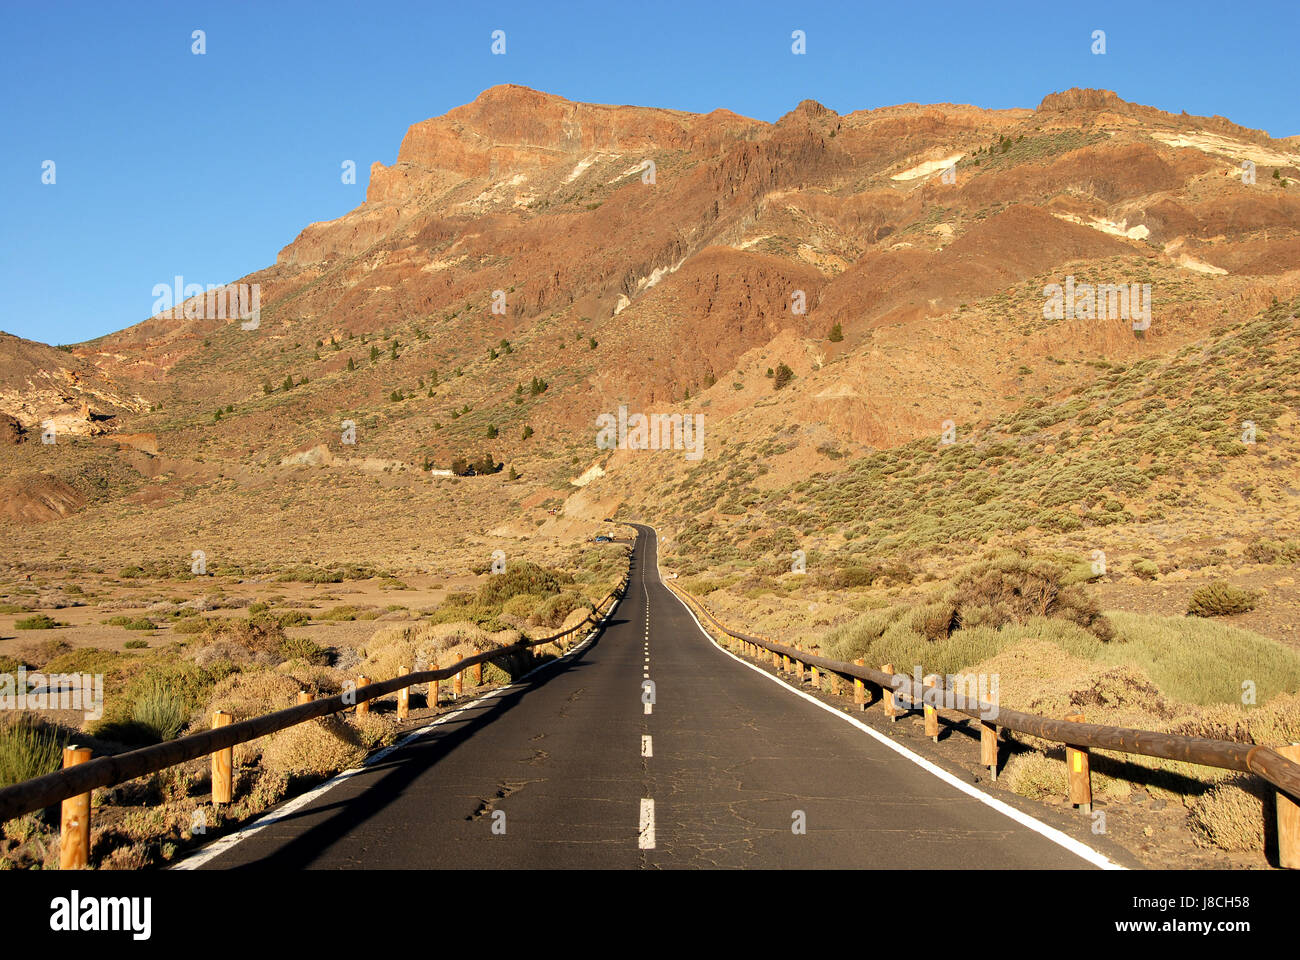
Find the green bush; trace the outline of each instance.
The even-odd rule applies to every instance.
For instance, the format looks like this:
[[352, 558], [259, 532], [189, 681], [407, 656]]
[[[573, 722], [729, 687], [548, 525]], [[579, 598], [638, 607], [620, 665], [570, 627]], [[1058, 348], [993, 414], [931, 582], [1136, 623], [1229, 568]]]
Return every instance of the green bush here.
[[1225, 616], [1243, 613], [1253, 609], [1256, 604], [1256, 595], [1249, 591], [1238, 588], [1222, 580], [1198, 587], [1189, 599], [1188, 615], [1202, 617]]
[[21, 715], [14, 721], [0, 725], [0, 788], [50, 773], [62, 767], [62, 750], [67, 743], [67, 736], [61, 729], [29, 715]]
[[794, 377], [794, 371], [786, 364], [782, 361], [775, 369], [773, 380], [773, 386], [774, 390], [779, 390], [785, 387]]
[[1132, 567], [1133, 573], [1140, 578], [1144, 580], [1153, 580], [1159, 574], [1159, 568], [1154, 562], [1148, 559], [1139, 559], [1133, 562]]
[[15, 622], [15, 629], [24, 630], [36, 630], [51, 629], [59, 627], [64, 625], [43, 614], [37, 614], [32, 616], [20, 619]]
[[161, 678], [152, 678], [136, 696], [132, 703], [130, 716], [133, 721], [154, 740], [159, 742], [172, 739], [178, 734], [188, 720], [190, 709], [183, 695]]
[[118, 626], [130, 630], [153, 630], [157, 627], [153, 622], [146, 618], [134, 618], [127, 616], [116, 616], [104, 621], [106, 625]]
[[330, 659], [328, 652], [322, 647], [309, 638], [303, 637], [287, 637], [282, 644], [281, 653], [285, 660], [301, 659], [312, 665], [327, 665]]

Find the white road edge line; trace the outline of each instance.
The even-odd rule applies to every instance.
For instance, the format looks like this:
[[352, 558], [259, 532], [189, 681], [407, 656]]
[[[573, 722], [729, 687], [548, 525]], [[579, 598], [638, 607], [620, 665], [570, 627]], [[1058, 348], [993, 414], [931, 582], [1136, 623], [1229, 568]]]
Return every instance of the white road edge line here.
[[649, 798], [641, 799], [640, 814], [640, 825], [638, 845], [639, 849], [647, 850], [655, 848], [655, 833], [654, 800]]
[[622, 602], [620, 597], [580, 643], [558, 658], [539, 665], [509, 685], [489, 692], [411, 732], [400, 740], [368, 757], [357, 767], [341, 772], [317, 787], [289, 801], [241, 828], [197, 850], [169, 868], [173, 870], [195, 870], [220, 855], [227, 852], [237, 844], [302, 808], [332, 789], [398, 750], [433, 731], [438, 726], [452, 720], [479, 704], [520, 687], [534, 674], [564, 661], [586, 648]]
[[[797, 690], [771, 674], [726, 650], [704, 628], [688, 605], [670, 588], [668, 592], [685, 609], [707, 640], [723, 653], [785, 689], [851, 724], [940, 779], [956, 788], [1101, 869], [1114, 870], [1128, 869], [1079, 841], [965, 782], [928, 760], [848, 714], [836, 709], [801, 690]], [[663, 577], [656, 561], [657, 572], [662, 586]], [[647, 524], [654, 531], [657, 542], [658, 530]]]

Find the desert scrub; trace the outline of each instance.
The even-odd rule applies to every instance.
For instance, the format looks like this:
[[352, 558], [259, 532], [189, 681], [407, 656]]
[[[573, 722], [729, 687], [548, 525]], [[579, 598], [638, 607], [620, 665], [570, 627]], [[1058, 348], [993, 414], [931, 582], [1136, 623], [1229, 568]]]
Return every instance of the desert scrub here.
[[[427, 622], [379, 629], [358, 651], [364, 659], [357, 671], [378, 680], [396, 677], [403, 665], [409, 671], [417, 669], [432, 669], [433, 663], [445, 667], [474, 654], [475, 649], [484, 652], [516, 643], [520, 638], [519, 631], [509, 630], [490, 633], [472, 623], [433, 624]], [[484, 665], [484, 681], [490, 683], [488, 665]]]
[[1238, 588], [1223, 580], [1219, 580], [1197, 588], [1190, 598], [1187, 612], [1189, 616], [1203, 617], [1226, 616], [1247, 612], [1255, 607], [1257, 596], [1252, 592]]
[[1132, 564], [1132, 570], [1135, 575], [1141, 579], [1146, 580], [1154, 580], [1159, 573], [1159, 569], [1156, 563], [1148, 559], [1141, 558], [1136, 560]]
[[118, 626], [130, 630], [152, 630], [156, 629], [156, 625], [150, 620], [146, 618], [134, 618], [126, 616], [117, 616], [103, 621], [104, 625]]
[[149, 680], [144, 687], [137, 692], [132, 702], [131, 718], [140, 730], [156, 741], [169, 740], [177, 736], [188, 720], [189, 708], [184, 697], [176, 692], [171, 686], [160, 678], [154, 677]]
[[330, 661], [329, 652], [309, 638], [305, 637], [286, 637], [281, 646], [281, 654], [285, 661], [300, 660], [311, 665], [327, 665]]
[[1192, 800], [1189, 806], [1189, 823], [1195, 842], [1201, 846], [1218, 848], [1230, 851], [1253, 851], [1263, 849], [1265, 841], [1264, 827], [1266, 803], [1271, 806], [1272, 788], [1254, 777], [1243, 775], [1235, 775], [1223, 779]]
[[289, 727], [270, 736], [262, 754], [262, 764], [269, 771], [290, 776], [323, 777], [358, 765], [373, 746], [392, 741], [392, 723], [371, 713], [354, 719], [334, 715]]
[[572, 612], [581, 609], [585, 611], [589, 609], [588, 601], [581, 594], [571, 591], [565, 591], [542, 602], [531, 615], [530, 621], [537, 626], [552, 628], [558, 627], [567, 620]]
[[37, 630], [52, 629], [60, 627], [65, 625], [44, 614], [38, 614], [17, 620], [14, 625], [15, 629], [24, 630]]
[[12, 719], [0, 722], [0, 788], [53, 772], [61, 767], [63, 747], [68, 743], [68, 735], [59, 727], [45, 722], [31, 714], [21, 713]]
[[[1068, 798], [1068, 780], [1064, 747], [1057, 747], [1044, 754], [1036, 751], [1016, 755], [1007, 762], [1003, 775], [1003, 783], [1015, 793], [1033, 799]], [[1092, 789], [1094, 798], [1117, 800], [1126, 799], [1131, 792], [1131, 787], [1126, 781], [1107, 776], [1094, 769], [1091, 774]]]
[[119, 692], [108, 698], [108, 706], [103, 717], [92, 728], [93, 736], [125, 745], [139, 745], [161, 742], [178, 736], [189, 723], [194, 706], [205, 698], [213, 685], [225, 674], [219, 669], [214, 672], [183, 661], [160, 658], [127, 679]]

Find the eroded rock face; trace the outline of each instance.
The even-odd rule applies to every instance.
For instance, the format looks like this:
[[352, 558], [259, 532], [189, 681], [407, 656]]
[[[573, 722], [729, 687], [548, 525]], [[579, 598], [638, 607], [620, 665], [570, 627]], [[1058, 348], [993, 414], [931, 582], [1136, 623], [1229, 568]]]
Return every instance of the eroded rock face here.
[[[1300, 146], [1222, 120], [1166, 113], [1097, 89], [1050, 93], [1035, 110], [908, 104], [842, 113], [807, 99], [770, 124], [719, 109], [707, 114], [576, 102], [505, 84], [406, 131], [392, 164], [374, 163], [365, 202], [337, 220], [308, 225], [269, 268], [242, 279], [261, 284], [264, 322], [256, 335], [235, 343], [218, 323], [153, 319], [56, 359], [83, 373], [41, 370], [30, 343], [12, 348], [32, 365], [0, 368], [0, 406], [31, 424], [89, 399], [91, 411], [123, 409], [132, 391], [116, 384], [85, 386], [96, 368], [126, 382], [162, 382], [203, 411], [258, 393], [265, 381], [310, 374], [312, 390], [283, 400], [291, 418], [308, 396], [323, 409], [367, 409], [416, 384], [429, 417], [460, 408], [417, 380], [463, 366], [484, 408], [508, 404], [517, 382], [563, 370], [531, 426], [556, 432], [587, 430], [593, 414], [625, 400], [664, 405], [713, 387], [711, 410], [740, 410], [771, 394], [765, 372], [783, 360], [801, 377], [782, 397], [799, 398], [820, 364], [847, 357], [857, 373], [842, 384], [817, 382], [796, 414], [824, 422], [841, 436], [877, 447], [907, 440], [947, 417], [991, 415], [1023, 386], [1004, 372], [1011, 350], [1031, 367], [1075, 376], [1077, 358], [1100, 350], [1117, 363], [1136, 350], [1133, 329], [1121, 322], [1040, 330], [1043, 286], [1092, 271], [1117, 282], [1156, 271], [1163, 314], [1144, 346], [1193, 338], [1209, 324], [1208, 308], [1167, 309], [1184, 284], [1230, 283], [1234, 304], [1285, 295], [1299, 281], [1300, 189], [1284, 188], [1270, 176], [1300, 177]], [[393, 447], [410, 462], [464, 452], [453, 431], [418, 439], [414, 427]], [[375, 336], [391, 333], [404, 344], [399, 366], [366, 361]], [[498, 341], [520, 339], [529, 351], [495, 366], [476, 365]], [[249, 405], [256, 430], [280, 430], [283, 414]], [[274, 448], [273, 458], [312, 456], [300, 434]], [[1241, 181], [1240, 157], [1255, 158], [1261, 182], [1248, 190]], [[976, 318], [985, 341], [965, 343], [965, 331]], [[432, 342], [405, 352], [417, 329]], [[72, 416], [69, 429], [101, 424]]]
[[56, 477], [42, 473], [28, 473], [0, 481], [0, 512], [6, 518], [23, 524], [48, 522], [68, 515], [84, 507], [85, 500], [79, 492], [68, 483]]
[[22, 442], [26, 431], [20, 421], [13, 417], [6, 414], [0, 413], [0, 445], [10, 445]]

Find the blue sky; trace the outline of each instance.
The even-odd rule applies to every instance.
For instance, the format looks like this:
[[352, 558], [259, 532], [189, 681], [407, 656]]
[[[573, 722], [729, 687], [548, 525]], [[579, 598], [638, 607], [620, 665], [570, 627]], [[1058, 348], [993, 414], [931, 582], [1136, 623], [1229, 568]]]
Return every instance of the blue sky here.
[[[1177, 112], [1222, 116], [1280, 137], [1300, 133], [1294, 66], [1297, 46], [1288, 13], [1217, 2], [1079, 4], [1057, 10], [1051, 3], [644, 3], [273, 2], [4, 2], [0, 50], [0, 283], [4, 291], [0, 330], [51, 343], [75, 343], [139, 322], [152, 312], [152, 288], [180, 274], [189, 282], [220, 284], [265, 266], [310, 222], [337, 217], [363, 201], [371, 161], [392, 162], [407, 126], [471, 100], [492, 84], [519, 83], [574, 99], [703, 111], [721, 107], [772, 121], [808, 97], [841, 112], [905, 102], [958, 102], [996, 108], [1035, 106], [1046, 93], [1075, 86], [1114, 88], [1123, 98]], [[357, 184], [341, 184], [340, 164], [349, 158], [357, 164]], [[791, 32], [806, 31], [807, 54], [791, 54]], [[491, 33], [506, 31], [506, 55], [491, 54]], [[1095, 29], [1106, 31], [1106, 55], [1090, 53]], [[206, 54], [192, 54], [192, 31], [205, 30]], [[54, 160], [55, 184], [41, 183], [46, 160]]]

